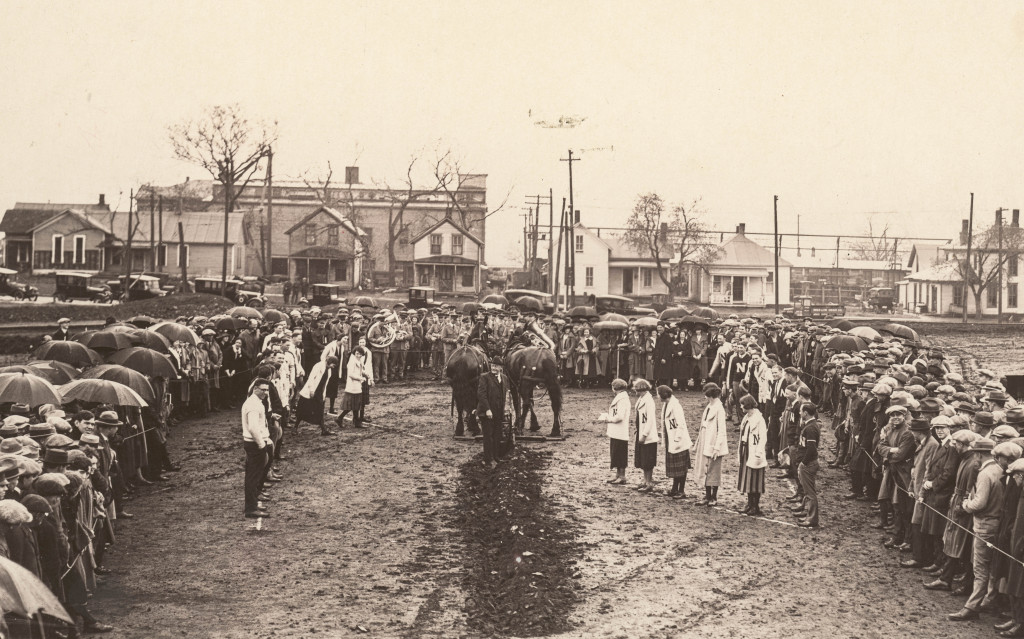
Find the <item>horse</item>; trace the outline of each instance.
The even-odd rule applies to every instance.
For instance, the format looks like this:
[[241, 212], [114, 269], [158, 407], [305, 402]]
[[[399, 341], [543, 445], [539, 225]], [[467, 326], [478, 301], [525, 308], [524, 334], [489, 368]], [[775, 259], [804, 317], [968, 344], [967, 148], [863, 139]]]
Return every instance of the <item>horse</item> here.
[[477, 404], [477, 389], [480, 375], [488, 369], [487, 359], [483, 352], [474, 346], [462, 345], [457, 348], [448, 359], [446, 365], [446, 376], [452, 388], [452, 406], [457, 411], [456, 436], [463, 436], [466, 423], [471, 435], [479, 434], [480, 430], [474, 411]]
[[524, 346], [508, 352], [505, 357], [505, 371], [509, 378], [512, 399], [515, 412], [515, 431], [521, 434], [525, 423], [527, 412], [531, 419], [530, 431], [540, 431], [540, 426], [533, 408], [533, 391], [539, 384], [547, 388], [554, 417], [550, 437], [561, 437], [561, 427], [560, 414], [562, 403], [562, 393], [558, 378], [558, 367], [553, 349], [543, 346]]

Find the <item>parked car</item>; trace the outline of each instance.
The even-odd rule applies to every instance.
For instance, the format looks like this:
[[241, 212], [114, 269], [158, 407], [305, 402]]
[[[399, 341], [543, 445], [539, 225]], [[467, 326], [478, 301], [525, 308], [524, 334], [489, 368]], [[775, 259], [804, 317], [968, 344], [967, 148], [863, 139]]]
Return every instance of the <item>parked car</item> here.
[[815, 319], [830, 319], [845, 315], [845, 306], [841, 304], [819, 303], [815, 303], [809, 295], [795, 298], [795, 305], [791, 307], [787, 307], [782, 310], [782, 314], [785, 318], [792, 319], [802, 319], [806, 318]]
[[418, 286], [409, 288], [407, 308], [411, 309], [436, 307], [441, 304], [434, 300], [436, 290], [432, 287]]
[[265, 306], [266, 302], [262, 283], [255, 279], [249, 280], [232, 277], [223, 282], [220, 277], [196, 277], [193, 283], [193, 292], [217, 295], [221, 295], [232, 300], [240, 306], [261, 307]]
[[10, 296], [17, 300], [24, 300], [35, 301], [38, 297], [38, 291], [36, 287], [10, 279], [17, 274], [16, 270], [4, 268], [0, 268], [0, 296]]
[[[122, 276], [114, 280], [109, 280], [105, 283], [110, 289], [113, 299], [124, 301], [133, 301], [149, 299], [166, 296], [166, 292], [160, 288], [160, 280], [156, 277], [148, 275], [134, 275]], [[128, 283], [126, 287], [125, 283], [126, 279]]]
[[895, 289], [882, 287], [875, 287], [868, 290], [865, 296], [864, 303], [866, 308], [879, 312], [891, 312], [895, 306], [896, 294]]
[[93, 275], [86, 273], [55, 273], [55, 285], [54, 302], [66, 302], [78, 299], [99, 303], [111, 303], [114, 297], [110, 286], [95, 279]]
[[310, 294], [308, 297], [300, 299], [299, 305], [305, 307], [314, 306], [325, 307], [333, 305], [347, 304], [347, 298], [343, 295], [344, 291], [339, 284], [325, 283], [316, 283], [312, 285]]
[[638, 306], [635, 300], [624, 296], [608, 295], [596, 296], [595, 301], [596, 310], [599, 315], [603, 315], [607, 313], [615, 313], [629, 317], [632, 316], [658, 316], [657, 310], [648, 307]]
[[554, 307], [550, 294], [539, 291], [527, 289], [507, 289], [502, 293], [508, 301], [510, 306], [514, 306], [516, 301], [522, 297], [532, 297], [538, 299], [542, 304], [544, 313], [551, 315], [554, 311]]

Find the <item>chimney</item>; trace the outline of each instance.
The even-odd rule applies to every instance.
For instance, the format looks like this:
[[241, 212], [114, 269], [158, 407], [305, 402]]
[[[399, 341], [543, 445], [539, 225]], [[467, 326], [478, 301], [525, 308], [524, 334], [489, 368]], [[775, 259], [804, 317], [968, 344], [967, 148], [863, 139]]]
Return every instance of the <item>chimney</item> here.
[[105, 194], [101, 193], [100, 192], [98, 199], [98, 205], [100, 206], [104, 206], [106, 205], [105, 198]]
[[737, 226], [736, 230], [736, 234], [741, 236], [745, 234], [745, 223], [739, 223]]
[[1020, 209], [1012, 209], [1012, 217], [1011, 226], [1015, 228], [1019, 228], [1019, 219]]
[[359, 167], [346, 167], [345, 172], [346, 184], [350, 185], [359, 183]]
[[662, 244], [666, 244], [668, 240], [668, 224], [664, 222], [660, 224], [659, 233], [659, 240]]
[[964, 219], [962, 222], [962, 228], [960, 234], [960, 245], [966, 245], [967, 243], [970, 230], [969, 227], [969, 220]]
[[576, 223], [576, 224], [580, 223], [580, 211], [576, 209], [574, 216], [574, 223]]

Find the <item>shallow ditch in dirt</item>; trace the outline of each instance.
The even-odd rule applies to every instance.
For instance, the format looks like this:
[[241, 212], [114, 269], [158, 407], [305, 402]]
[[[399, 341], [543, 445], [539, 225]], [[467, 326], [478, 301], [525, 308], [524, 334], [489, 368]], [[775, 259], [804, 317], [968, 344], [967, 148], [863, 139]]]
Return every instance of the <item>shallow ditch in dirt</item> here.
[[569, 617], [580, 597], [578, 580], [581, 575], [576, 563], [582, 555], [578, 524], [551, 499], [545, 496], [543, 488], [543, 470], [551, 460], [551, 453], [521, 448], [514, 449], [493, 471], [482, 465], [480, 455], [461, 465], [451, 526], [460, 533], [463, 544], [462, 587], [466, 597], [466, 614], [469, 627], [486, 636], [501, 635], [536, 636], [553, 634], [573, 629]]

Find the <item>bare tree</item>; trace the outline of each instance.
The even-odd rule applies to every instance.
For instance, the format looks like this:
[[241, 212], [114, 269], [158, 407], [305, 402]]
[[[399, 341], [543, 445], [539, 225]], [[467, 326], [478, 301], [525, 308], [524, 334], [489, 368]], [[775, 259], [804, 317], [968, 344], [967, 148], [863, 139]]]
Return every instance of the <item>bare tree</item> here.
[[887, 221], [876, 230], [874, 223], [875, 213], [867, 215], [867, 238], [856, 241], [850, 244], [851, 253], [855, 259], [862, 260], [885, 261], [889, 262], [898, 261], [896, 254], [897, 246], [897, 240], [890, 237], [890, 227]]
[[655, 193], [646, 193], [638, 196], [627, 222], [623, 240], [638, 252], [648, 255], [654, 260], [659, 277], [669, 290], [669, 294], [674, 296], [687, 286], [686, 273], [693, 268], [705, 270], [717, 255], [718, 245], [713, 240], [701, 218], [698, 199], [688, 206], [679, 205], [666, 212], [664, 201]]
[[185, 120], [168, 128], [169, 138], [176, 158], [198, 165], [208, 172], [223, 187], [224, 209], [224, 243], [222, 269], [222, 293], [226, 284], [228, 265], [228, 253], [230, 217], [238, 198], [247, 186], [277, 138], [276, 125], [268, 125], [262, 122], [250, 122], [238, 104], [215, 106], [208, 108], [196, 118]]
[[982, 315], [982, 297], [991, 288], [998, 285], [1000, 273], [1006, 278], [1005, 270], [1010, 260], [1017, 260], [1024, 249], [1024, 230], [1018, 227], [1004, 225], [1002, 229], [1002, 253], [999, 252], [999, 226], [996, 224], [973, 234], [972, 243], [971, 264], [967, 263], [966, 255], [957, 252], [954, 257], [955, 271], [965, 288], [964, 295], [969, 289], [975, 300], [975, 317], [979, 319]]

